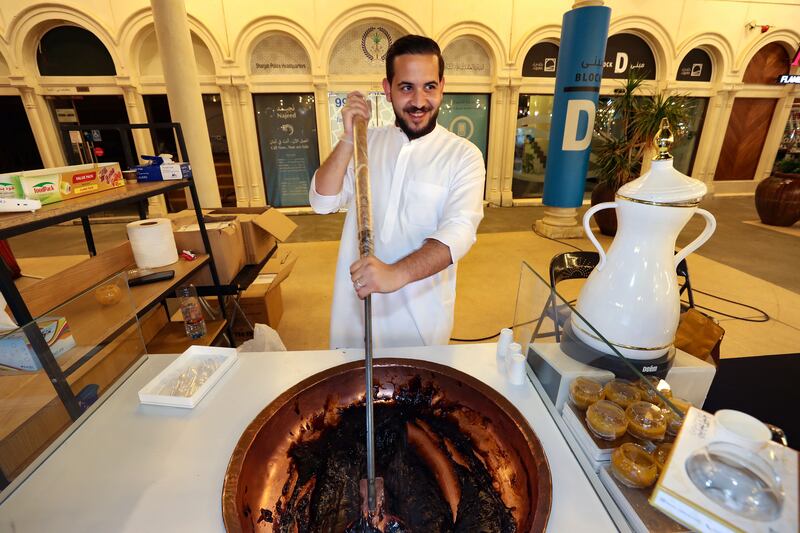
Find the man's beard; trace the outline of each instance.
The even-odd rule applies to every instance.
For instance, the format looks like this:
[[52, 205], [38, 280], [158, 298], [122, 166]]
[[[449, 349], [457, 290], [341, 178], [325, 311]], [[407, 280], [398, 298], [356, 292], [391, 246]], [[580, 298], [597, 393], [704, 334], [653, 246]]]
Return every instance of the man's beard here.
[[[396, 125], [405, 133], [409, 140], [411, 140], [422, 137], [430, 133], [436, 128], [439, 111], [438, 106], [431, 114], [428, 123], [422, 128], [418, 130], [415, 130], [411, 128], [407, 121], [402, 118], [401, 114], [398, 114], [397, 110], [393, 108], [396, 118]], [[431, 108], [430, 106], [421, 107], [411, 106], [406, 106], [404, 109], [405, 112], [412, 113], [418, 111], [424, 111], [428, 112]]]

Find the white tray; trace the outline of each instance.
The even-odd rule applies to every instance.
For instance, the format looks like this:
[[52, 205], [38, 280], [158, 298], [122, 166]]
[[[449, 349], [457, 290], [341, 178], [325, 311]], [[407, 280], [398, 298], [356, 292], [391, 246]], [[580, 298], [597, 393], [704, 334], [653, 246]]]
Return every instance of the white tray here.
[[[220, 379], [225, 372], [238, 360], [238, 354], [235, 348], [227, 348], [196, 346], [192, 346], [181, 355], [138, 392], [140, 403], [147, 404], [188, 408], [194, 408], [200, 401]], [[193, 368], [198, 370], [207, 362], [215, 360], [220, 364], [190, 396], [164, 390], [177, 381], [178, 377]]]

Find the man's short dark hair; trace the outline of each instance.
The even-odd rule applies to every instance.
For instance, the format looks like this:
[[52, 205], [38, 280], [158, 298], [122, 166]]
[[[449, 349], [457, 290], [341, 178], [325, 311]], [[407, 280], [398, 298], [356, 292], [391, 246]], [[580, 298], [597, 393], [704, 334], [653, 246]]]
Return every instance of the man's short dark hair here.
[[440, 81], [443, 77], [445, 65], [439, 45], [432, 39], [424, 36], [416, 35], [406, 35], [395, 41], [390, 47], [387, 53], [386, 60], [386, 75], [387, 79], [391, 84], [394, 74], [394, 60], [397, 56], [406, 55], [433, 55], [437, 57]]

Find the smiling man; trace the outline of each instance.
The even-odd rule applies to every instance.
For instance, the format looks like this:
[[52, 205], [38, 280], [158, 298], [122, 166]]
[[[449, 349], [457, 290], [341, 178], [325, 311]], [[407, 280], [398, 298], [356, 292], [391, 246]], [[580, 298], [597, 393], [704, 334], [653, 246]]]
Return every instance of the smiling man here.
[[409, 35], [396, 40], [387, 52], [384, 91], [394, 110], [396, 120], [394, 125], [368, 130], [368, 150], [376, 256], [359, 260], [354, 196], [353, 145], [353, 121], [355, 117], [371, 118], [370, 107], [361, 92], [350, 93], [342, 112], [344, 131], [332, 153], [315, 174], [309, 192], [310, 203], [317, 213], [332, 213], [344, 208], [348, 209], [339, 250], [332, 308], [330, 343], [332, 348], [363, 347], [364, 323], [362, 299], [372, 293], [373, 339], [375, 347], [447, 344], [452, 330], [456, 283], [456, 265], [475, 242], [477, 227], [484, 214], [482, 202], [485, 178], [485, 165], [480, 150], [470, 142], [436, 124], [444, 89], [444, 63], [437, 42], [423, 36]]

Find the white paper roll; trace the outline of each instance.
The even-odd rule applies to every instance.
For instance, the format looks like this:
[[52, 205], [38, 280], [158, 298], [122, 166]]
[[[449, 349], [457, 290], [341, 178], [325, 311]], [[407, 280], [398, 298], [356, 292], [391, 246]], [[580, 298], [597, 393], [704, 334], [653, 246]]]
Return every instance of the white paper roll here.
[[169, 265], [178, 261], [177, 249], [173, 234], [172, 223], [168, 218], [142, 220], [126, 224], [127, 232], [132, 248], [137, 268], [154, 268]]

